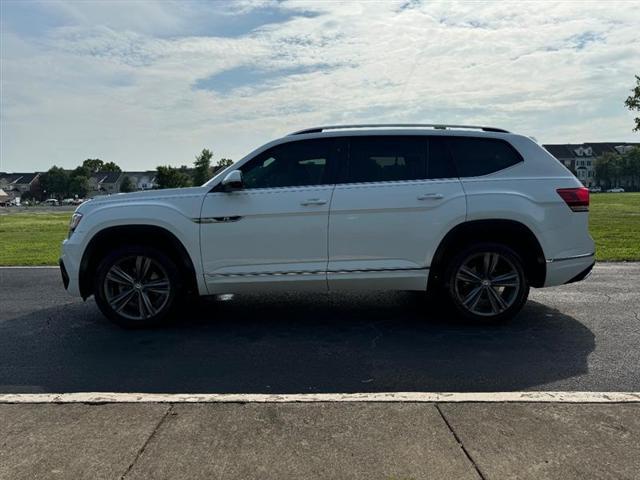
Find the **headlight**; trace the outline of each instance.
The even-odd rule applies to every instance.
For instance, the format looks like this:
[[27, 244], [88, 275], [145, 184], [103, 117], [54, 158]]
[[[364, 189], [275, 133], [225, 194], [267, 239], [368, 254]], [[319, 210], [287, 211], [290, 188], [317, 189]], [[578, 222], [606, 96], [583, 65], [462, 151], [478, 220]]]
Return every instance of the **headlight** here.
[[74, 213], [71, 218], [69, 225], [69, 237], [74, 232], [83, 217], [84, 216], [80, 213]]

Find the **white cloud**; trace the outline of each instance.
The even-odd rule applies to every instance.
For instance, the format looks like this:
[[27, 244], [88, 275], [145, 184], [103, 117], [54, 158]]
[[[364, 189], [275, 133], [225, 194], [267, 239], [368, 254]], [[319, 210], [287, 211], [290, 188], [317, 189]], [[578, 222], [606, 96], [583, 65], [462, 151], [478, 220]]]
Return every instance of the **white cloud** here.
[[[26, 35], [15, 25], [2, 23], [1, 170], [44, 169], [54, 163], [70, 167], [93, 155], [117, 162], [126, 168], [152, 168], [161, 163], [190, 163], [195, 153], [207, 145], [219, 155], [237, 159], [261, 143], [284, 133], [316, 124], [363, 121], [430, 121], [492, 124], [535, 136], [542, 142], [633, 140], [631, 115], [622, 104], [633, 83], [640, 55], [640, 9], [638, 3], [587, 3], [541, 4], [418, 2], [315, 3], [295, 2], [243, 2], [219, 12], [204, 11], [201, 3], [138, 2], [123, 10], [122, 3], [48, 3], [46, 9], [58, 8], [68, 20], [38, 35]], [[230, 91], [215, 91], [215, 75], [240, 67], [270, 74]], [[242, 20], [238, 31], [221, 36], [221, 18]], [[196, 88], [197, 81], [213, 77], [211, 89]], [[198, 17], [204, 19], [194, 35], [188, 25]], [[248, 25], [259, 25], [263, 14], [266, 24], [241, 32]]]

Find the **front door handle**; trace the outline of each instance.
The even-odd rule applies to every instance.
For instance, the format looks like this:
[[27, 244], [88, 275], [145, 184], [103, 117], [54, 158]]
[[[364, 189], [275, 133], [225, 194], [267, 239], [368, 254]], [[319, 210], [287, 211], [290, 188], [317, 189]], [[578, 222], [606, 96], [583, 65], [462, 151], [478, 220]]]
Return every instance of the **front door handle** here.
[[419, 200], [437, 200], [445, 198], [442, 194], [438, 193], [427, 193], [425, 194], [420, 195], [416, 198]]
[[301, 205], [304, 206], [323, 205], [327, 203], [327, 201], [323, 199], [316, 198], [312, 198], [301, 202]]

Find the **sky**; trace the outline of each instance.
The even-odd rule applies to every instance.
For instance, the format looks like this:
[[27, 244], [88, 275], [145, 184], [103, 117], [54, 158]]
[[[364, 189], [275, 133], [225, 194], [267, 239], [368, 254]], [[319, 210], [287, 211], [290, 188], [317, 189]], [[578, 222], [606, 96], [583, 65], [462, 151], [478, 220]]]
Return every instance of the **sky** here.
[[0, 172], [46, 170], [53, 164], [71, 169], [88, 157], [117, 162], [125, 170], [153, 169], [158, 165], [191, 164], [198, 152], [207, 147], [219, 158], [239, 159], [263, 143], [297, 130], [318, 125], [354, 123], [457, 123], [491, 125], [535, 137], [540, 143], [573, 143], [604, 141], [640, 141], [640, 135], [632, 132], [633, 116], [623, 105], [640, 71], [640, 1], [491, 2], [387, 1], [346, 2], [330, 1], [96, 1], [0, 1]]

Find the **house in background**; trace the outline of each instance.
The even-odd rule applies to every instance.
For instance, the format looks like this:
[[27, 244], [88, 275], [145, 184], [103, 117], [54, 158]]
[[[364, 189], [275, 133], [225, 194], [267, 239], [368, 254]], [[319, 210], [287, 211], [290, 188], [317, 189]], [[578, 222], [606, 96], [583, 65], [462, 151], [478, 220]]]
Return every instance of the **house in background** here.
[[27, 192], [33, 195], [38, 194], [40, 189], [39, 172], [23, 173], [5, 173], [3, 171], [0, 175], [0, 189], [4, 190], [11, 200], [22, 197]]
[[123, 178], [128, 177], [136, 190], [147, 190], [155, 188], [157, 186], [156, 179], [156, 170], [152, 170], [150, 171], [131, 171], [123, 173]]
[[543, 145], [543, 147], [571, 171], [581, 182], [586, 187], [596, 186], [595, 163], [596, 159], [606, 153], [618, 155], [622, 155], [634, 148], [640, 146], [640, 143], [616, 142], [591, 142], [582, 144], [555, 144]]
[[89, 196], [93, 197], [94, 196], [105, 195], [119, 193], [120, 189], [120, 185], [123, 177], [123, 172], [99, 172], [91, 175], [89, 182], [90, 189]]

